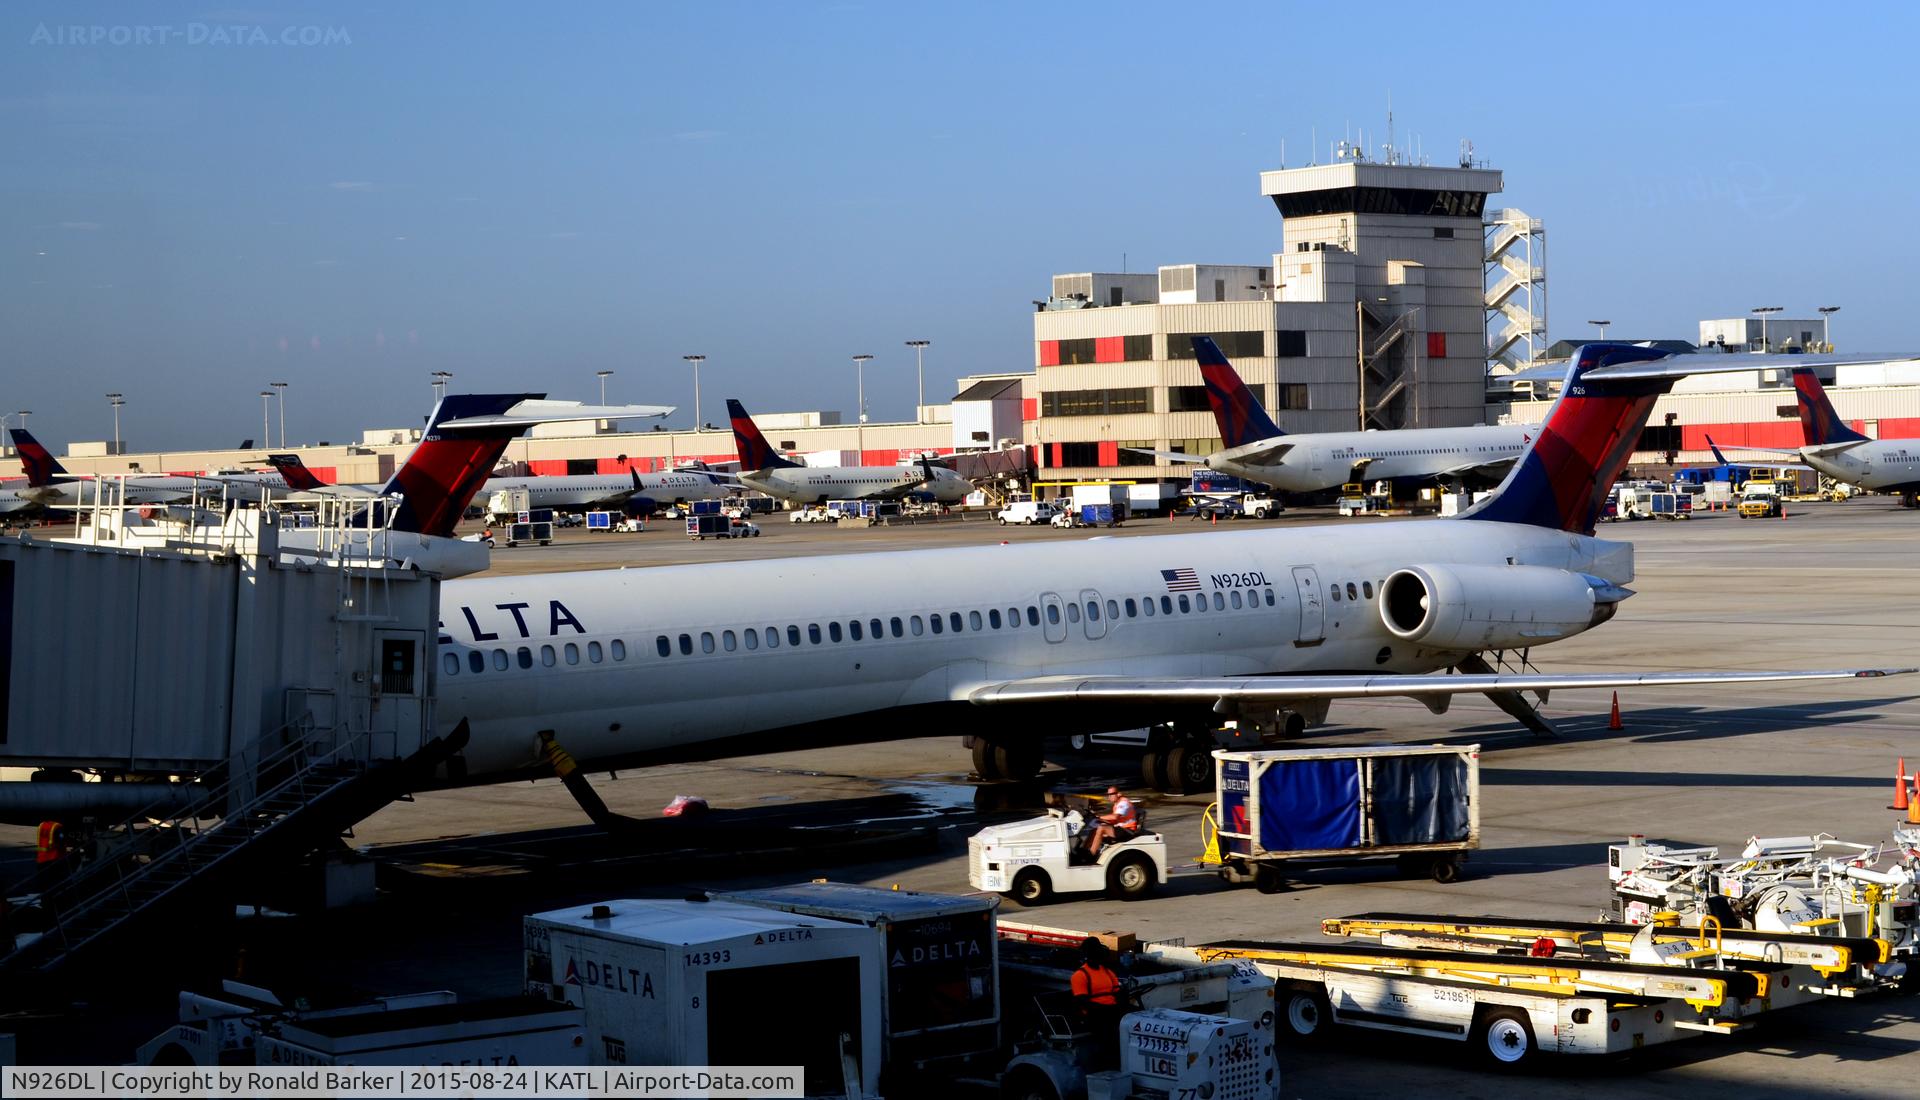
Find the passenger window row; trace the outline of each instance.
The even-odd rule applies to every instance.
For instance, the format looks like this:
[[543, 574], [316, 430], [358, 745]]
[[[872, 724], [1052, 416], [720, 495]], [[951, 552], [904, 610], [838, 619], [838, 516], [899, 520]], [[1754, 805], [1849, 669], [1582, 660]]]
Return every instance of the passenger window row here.
[[[924, 636], [1021, 629], [1041, 626], [1043, 615], [1050, 626], [1062, 622], [1061, 605], [1051, 604], [1042, 605], [947, 612], [797, 625], [757, 627], [656, 635], [655, 651], [661, 657], [740, 652]], [[1151, 618], [1157, 615], [1189, 614], [1276, 606], [1274, 591], [1270, 589], [1221, 592], [1186, 594], [1064, 603], [1067, 622]], [[536, 658], [531, 647], [522, 646], [511, 652], [504, 648], [467, 650], [468, 672], [486, 672], [490, 656], [493, 670], [532, 669]], [[582, 648], [571, 641], [557, 650], [549, 644], [539, 647], [538, 661], [544, 667], [581, 664]], [[603, 653], [600, 641], [585, 642], [586, 663], [623, 662], [627, 656], [624, 640], [612, 639]], [[459, 653], [450, 649], [443, 654], [443, 670], [448, 676], [461, 674]]]
[[[1345, 600], [1357, 602], [1363, 598], [1369, 600], [1374, 599], [1374, 584], [1370, 581], [1363, 581], [1358, 585], [1349, 581], [1344, 584]], [[1330, 601], [1336, 603], [1342, 602], [1343, 584], [1336, 582], [1329, 586]]]

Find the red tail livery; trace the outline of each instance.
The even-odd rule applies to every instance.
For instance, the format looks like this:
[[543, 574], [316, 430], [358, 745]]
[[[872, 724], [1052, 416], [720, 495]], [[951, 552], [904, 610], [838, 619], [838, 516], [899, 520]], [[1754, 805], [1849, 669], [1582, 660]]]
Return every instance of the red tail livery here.
[[1865, 441], [1868, 437], [1850, 427], [1838, 415], [1814, 370], [1808, 367], [1797, 367], [1791, 372], [1798, 400], [1798, 412], [1803, 431], [1803, 445], [1810, 446]]
[[1222, 435], [1223, 447], [1230, 449], [1280, 436], [1284, 434], [1272, 420], [1210, 336], [1193, 336], [1192, 342], [1205, 386], [1206, 393]]
[[739, 401], [728, 398], [727, 406], [742, 470], [747, 471], [794, 467], [799, 465], [779, 454], [767, 441]]

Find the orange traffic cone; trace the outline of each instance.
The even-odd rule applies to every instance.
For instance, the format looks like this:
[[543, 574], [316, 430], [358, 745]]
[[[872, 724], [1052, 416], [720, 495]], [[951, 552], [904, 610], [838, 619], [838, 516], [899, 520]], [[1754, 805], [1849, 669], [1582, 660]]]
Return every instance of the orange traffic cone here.
[[1909, 803], [1906, 816], [1908, 824], [1920, 824], [1920, 786], [1916, 786], [1916, 796]]
[[1894, 801], [1888, 808], [1897, 811], [1903, 811], [1908, 810], [1910, 805], [1907, 787], [1907, 777], [1903, 758], [1899, 758], [1896, 765], [1896, 785]]
[[1612, 694], [1609, 722], [1607, 728], [1611, 731], [1618, 731], [1623, 729], [1617, 691]]

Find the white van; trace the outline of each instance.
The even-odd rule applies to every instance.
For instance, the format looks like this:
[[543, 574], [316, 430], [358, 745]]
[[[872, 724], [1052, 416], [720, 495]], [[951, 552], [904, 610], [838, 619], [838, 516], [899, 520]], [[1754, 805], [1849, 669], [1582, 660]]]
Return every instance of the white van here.
[[995, 517], [1002, 526], [1011, 523], [1030, 525], [1044, 524], [1052, 520], [1058, 510], [1052, 502], [1035, 500], [1017, 500], [1007, 504]]

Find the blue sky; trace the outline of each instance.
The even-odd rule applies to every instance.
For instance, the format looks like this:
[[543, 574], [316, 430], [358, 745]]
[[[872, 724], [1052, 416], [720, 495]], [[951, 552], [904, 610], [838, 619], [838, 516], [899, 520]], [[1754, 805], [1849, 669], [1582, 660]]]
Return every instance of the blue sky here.
[[[1382, 137], [1389, 93], [1402, 137], [1417, 134], [1437, 164], [1453, 159], [1464, 136], [1507, 177], [1506, 203], [1546, 219], [1554, 337], [1583, 335], [1588, 317], [1612, 318], [1615, 336], [1692, 336], [1697, 319], [1778, 303], [1793, 315], [1838, 302], [1834, 337], [1844, 351], [1906, 348], [1915, 229], [1911, 15], [1863, 8], [1826, 16], [1770, 5], [1503, 8], [1383, 4], [1358, 27], [1342, 5], [969, 5], [940, 9], [881, 4], [264, 5], [256, 8], [14, 3], [0, 16], [0, 413], [30, 407], [35, 432], [53, 444], [110, 435], [107, 390], [127, 394], [123, 432], [135, 449], [225, 445], [260, 432], [260, 388], [285, 379], [291, 441], [343, 440], [363, 426], [415, 423], [430, 403], [429, 371], [453, 370], [458, 390], [543, 388], [560, 397], [593, 397], [596, 369], [613, 369], [609, 399], [679, 404], [693, 421], [688, 353], [702, 353], [706, 419], [731, 395], [755, 409], [853, 408], [853, 353], [874, 353], [866, 384], [875, 417], [909, 417], [915, 384], [907, 339], [928, 338], [929, 399], [943, 400], [954, 376], [1031, 364], [1031, 305], [1053, 272], [1193, 262], [1263, 262], [1280, 242], [1280, 219], [1256, 188], [1259, 170], [1305, 161], [1314, 127], [1322, 149], [1350, 126]], [[172, 26], [167, 45], [92, 43], [92, 27]], [[336, 28], [348, 41], [299, 46], [304, 27]], [[258, 29], [295, 45], [233, 44]]]

